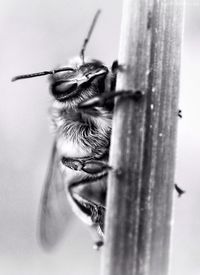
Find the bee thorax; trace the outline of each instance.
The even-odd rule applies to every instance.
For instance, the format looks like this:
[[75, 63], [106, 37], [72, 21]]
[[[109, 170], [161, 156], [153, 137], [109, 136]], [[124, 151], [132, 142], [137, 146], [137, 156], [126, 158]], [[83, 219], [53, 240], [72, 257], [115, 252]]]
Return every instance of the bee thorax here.
[[94, 155], [102, 155], [109, 146], [111, 129], [111, 121], [112, 117], [110, 113], [102, 108], [95, 108], [99, 115], [91, 116], [80, 112], [76, 109], [54, 108], [52, 110], [52, 121], [56, 131], [60, 137], [66, 140], [66, 144], [71, 143], [80, 147], [87, 152], [90, 148], [90, 152]]

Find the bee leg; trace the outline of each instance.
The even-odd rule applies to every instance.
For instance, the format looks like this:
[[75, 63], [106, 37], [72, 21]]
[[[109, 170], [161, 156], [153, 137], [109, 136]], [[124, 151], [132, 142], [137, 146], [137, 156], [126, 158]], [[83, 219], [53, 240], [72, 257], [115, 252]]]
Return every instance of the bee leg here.
[[[69, 202], [71, 202], [72, 206], [72, 208], [77, 216], [83, 220], [84, 222], [90, 226], [90, 230], [93, 236], [93, 238], [99, 247], [104, 244], [103, 243], [104, 230], [105, 204], [105, 198], [98, 198], [94, 195], [92, 195], [92, 191], [90, 186], [89, 185], [97, 182], [98, 185], [98, 183], [97, 179], [90, 181], [89, 180], [85, 179], [78, 182], [74, 182], [68, 185], [68, 194]], [[106, 180], [106, 176], [104, 179]], [[102, 181], [102, 179], [99, 180]], [[104, 190], [103, 193], [105, 192]]]
[[120, 72], [124, 72], [126, 70], [126, 66], [118, 63], [118, 60], [114, 60], [111, 67], [111, 71], [110, 86], [110, 92], [114, 92], [116, 90], [115, 87], [116, 89], [116, 85], [117, 73]]
[[143, 91], [137, 90], [136, 91], [130, 90], [125, 91], [121, 90], [121, 91], [112, 92], [108, 93], [105, 93], [100, 96], [96, 96], [79, 104], [78, 106], [79, 110], [84, 111], [91, 108], [98, 107], [104, 107], [112, 101], [115, 97], [126, 98], [131, 98], [136, 101], [138, 101], [143, 97], [144, 93]]
[[180, 197], [187, 191], [182, 190], [177, 184], [174, 184], [175, 190], [177, 191], [178, 197]]
[[112, 167], [108, 164], [107, 159], [107, 155], [105, 156], [104, 157], [105, 153], [104, 154], [101, 158], [104, 158], [104, 160], [94, 159], [85, 160], [67, 158], [65, 157], [62, 158], [62, 163], [67, 167], [73, 170], [78, 171], [83, 171], [91, 175], [94, 175], [103, 172], [107, 172], [108, 170], [112, 170]]
[[119, 64], [118, 65], [118, 60], [114, 60], [111, 67], [111, 70], [113, 74], [116, 74], [118, 70]]
[[99, 233], [96, 227], [94, 226], [93, 226], [89, 228], [89, 231], [93, 240], [93, 249], [97, 251], [99, 251], [104, 244], [104, 237], [100, 234]]

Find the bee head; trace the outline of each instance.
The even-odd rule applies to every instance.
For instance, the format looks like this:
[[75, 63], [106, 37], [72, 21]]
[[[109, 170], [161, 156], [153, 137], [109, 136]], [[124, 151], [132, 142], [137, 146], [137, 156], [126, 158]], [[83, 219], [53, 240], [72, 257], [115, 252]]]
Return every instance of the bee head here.
[[97, 10], [89, 29], [88, 33], [84, 41], [81, 49], [79, 58], [74, 58], [68, 66], [73, 70], [64, 72], [59, 72], [51, 77], [51, 90], [52, 94], [57, 101], [63, 102], [67, 103], [72, 106], [73, 106], [75, 102], [76, 107], [80, 102], [105, 91], [105, 79], [108, 72], [108, 68], [103, 65], [103, 63], [97, 60], [86, 60], [85, 55], [85, 51], [96, 23], [101, 11]]
[[47, 75], [51, 75], [49, 79], [50, 79], [50, 87], [51, 93], [57, 102], [65, 103], [71, 106], [76, 106], [83, 101], [90, 99], [92, 97], [102, 93], [105, 91], [105, 83], [106, 77], [109, 72], [108, 68], [99, 60], [90, 60], [85, 57], [85, 51], [98, 18], [101, 10], [98, 10], [95, 15], [81, 49], [79, 58], [72, 59], [68, 65], [64, 67], [59, 68], [55, 70], [47, 71], [43, 71], [35, 73], [20, 75], [13, 78], [12, 77], [12, 81], [23, 79], [30, 78]]
[[103, 65], [103, 63], [97, 60], [91, 60], [83, 64], [76, 61], [72, 60], [68, 67], [72, 70], [64, 71], [60, 71], [54, 74], [50, 78], [51, 88], [51, 92], [54, 97], [57, 101], [63, 102], [78, 101], [79, 104], [82, 100], [86, 100], [93, 96], [97, 95], [104, 92], [105, 88], [105, 79], [109, 71], [107, 67]]

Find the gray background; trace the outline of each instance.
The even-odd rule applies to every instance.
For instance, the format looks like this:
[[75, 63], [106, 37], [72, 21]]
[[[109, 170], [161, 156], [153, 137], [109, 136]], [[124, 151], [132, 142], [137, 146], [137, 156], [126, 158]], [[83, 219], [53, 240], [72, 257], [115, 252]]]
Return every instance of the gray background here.
[[[92, 241], [86, 228], [76, 217], [62, 243], [52, 253], [45, 253], [38, 244], [36, 234], [37, 217], [40, 196], [44, 180], [52, 142], [52, 137], [49, 130], [47, 112], [50, 101], [47, 79], [43, 78], [25, 80], [14, 83], [10, 82], [11, 77], [21, 73], [33, 72], [53, 68], [59, 64], [63, 64], [70, 57], [78, 54], [89, 25], [96, 10], [101, 7], [103, 12], [87, 49], [87, 55], [104, 60], [109, 65], [117, 56], [122, 1], [66, 0], [33, 0], [2, 0], [0, 10], [0, 50], [1, 56], [0, 60], [1, 72], [0, 77], [1, 89], [0, 112], [0, 239], [0, 274], [9, 275], [42, 275], [47, 274], [54, 275], [78, 274], [82, 275], [99, 274], [99, 266], [100, 254], [92, 249]], [[183, 119], [179, 120], [176, 180], [188, 193], [181, 199], [174, 198], [174, 209], [171, 270], [173, 275], [195, 275], [200, 274], [200, 201], [199, 196], [200, 192], [200, 129], [199, 125], [200, 111], [199, 105], [200, 97], [200, 4], [199, 0], [188, 0], [187, 4], [182, 65], [180, 105], [183, 111]]]

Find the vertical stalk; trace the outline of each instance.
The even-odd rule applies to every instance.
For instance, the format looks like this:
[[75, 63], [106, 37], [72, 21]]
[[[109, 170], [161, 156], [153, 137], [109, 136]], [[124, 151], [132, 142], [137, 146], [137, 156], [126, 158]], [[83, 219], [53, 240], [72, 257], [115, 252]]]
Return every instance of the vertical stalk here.
[[174, 177], [177, 117], [180, 67], [180, 59], [184, 0], [124, 0], [119, 57], [119, 64], [124, 65], [124, 70], [118, 73], [117, 90], [123, 90], [142, 91], [143, 97], [135, 99], [130, 97], [116, 99], [113, 121], [110, 155], [110, 164], [113, 168], [108, 178], [107, 211], [105, 225], [105, 246], [102, 257], [102, 264], [101, 275], [168, 275], [169, 252], [171, 225], [172, 198]]

